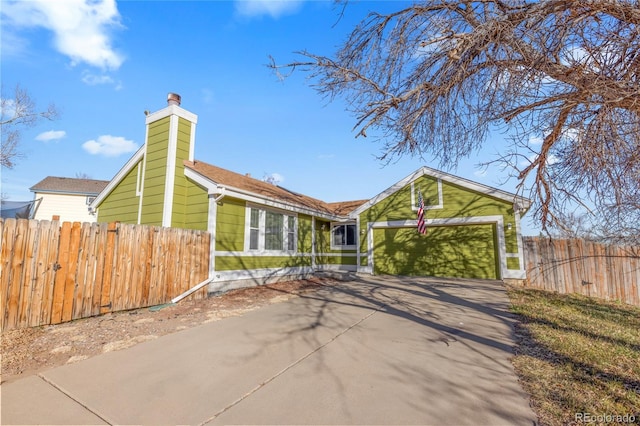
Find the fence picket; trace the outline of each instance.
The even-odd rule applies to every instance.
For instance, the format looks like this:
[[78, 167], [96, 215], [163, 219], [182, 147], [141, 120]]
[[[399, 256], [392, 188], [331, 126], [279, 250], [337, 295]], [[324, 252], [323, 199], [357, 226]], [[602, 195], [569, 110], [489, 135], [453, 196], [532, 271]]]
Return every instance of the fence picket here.
[[69, 245], [68, 266], [65, 276], [64, 289], [64, 295], [62, 311], [62, 322], [70, 321], [73, 317], [73, 304], [75, 299], [74, 296], [76, 292], [76, 275], [78, 268], [78, 259], [80, 248], [80, 234], [81, 224], [78, 222], [74, 222], [71, 227], [71, 233]]
[[23, 264], [23, 274], [21, 295], [19, 305], [20, 309], [19, 316], [19, 327], [25, 327], [29, 326], [29, 322], [31, 309], [31, 303], [34, 299], [35, 285], [34, 287], [35, 263], [35, 259], [37, 255], [36, 238], [38, 231], [37, 224], [31, 221], [27, 221], [26, 227], [25, 244], [25, 252]]
[[4, 329], [5, 319], [5, 314], [7, 314], [8, 289], [9, 285], [8, 272], [8, 266], [10, 263], [10, 252], [8, 245], [4, 242], [9, 240], [8, 234], [4, 233], [9, 231], [9, 227], [5, 225], [5, 221], [0, 221], [0, 238], [2, 238], [2, 246], [0, 246], [0, 321], [0, 329]]
[[86, 276], [89, 259], [88, 260], [89, 254], [88, 253], [90, 249], [89, 242], [90, 237], [89, 233], [90, 223], [81, 223], [79, 231], [79, 246], [77, 258], [77, 269], [74, 281], [75, 289], [74, 296], [75, 298], [72, 307], [72, 319], [78, 319], [86, 316], [83, 310], [83, 303], [86, 293], [90, 292], [86, 280]]
[[43, 268], [44, 270], [42, 274], [43, 296], [40, 315], [40, 318], [37, 324], [51, 324], [53, 308], [54, 291], [56, 272], [56, 262], [59, 252], [60, 233], [61, 229], [58, 221], [50, 221], [42, 225], [43, 222], [40, 222], [41, 226], [45, 226], [49, 232], [44, 233], [47, 243], [47, 251], [45, 264]]
[[115, 223], [109, 223], [107, 230], [105, 253], [105, 260], [103, 272], [102, 287], [100, 306], [100, 313], [106, 313], [111, 311], [111, 286], [114, 274], [113, 265], [114, 259], [116, 255], [116, 240], [118, 229], [118, 224], [114, 222]]
[[101, 304], [102, 292], [104, 281], [105, 262], [108, 230], [108, 223], [97, 224], [96, 233], [95, 267], [93, 275], [93, 280], [94, 284], [93, 293], [91, 304], [91, 315], [99, 315], [101, 310], [100, 306]]

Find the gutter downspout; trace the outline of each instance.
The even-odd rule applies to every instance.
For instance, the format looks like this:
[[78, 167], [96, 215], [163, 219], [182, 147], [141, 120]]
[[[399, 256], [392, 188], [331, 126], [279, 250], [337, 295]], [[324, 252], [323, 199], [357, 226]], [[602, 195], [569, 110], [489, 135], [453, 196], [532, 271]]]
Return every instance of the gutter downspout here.
[[208, 278], [204, 281], [203, 281], [185, 292], [171, 300], [171, 303], [174, 304], [198, 290], [203, 287], [210, 282], [212, 278]]
[[217, 203], [223, 198], [225, 197], [226, 187], [218, 187], [220, 190], [217, 197], [215, 199], [214, 197], [214, 202]]
[[[203, 287], [213, 279], [212, 275], [205, 280], [196, 285], [178, 296], [172, 299], [171, 303], [175, 304], [176, 303]], [[225, 196], [226, 187], [219, 187], [220, 191], [216, 198], [213, 199], [216, 204]], [[210, 255], [210, 257], [210, 263], [212, 260]], [[215, 238], [215, 235], [211, 237]]]

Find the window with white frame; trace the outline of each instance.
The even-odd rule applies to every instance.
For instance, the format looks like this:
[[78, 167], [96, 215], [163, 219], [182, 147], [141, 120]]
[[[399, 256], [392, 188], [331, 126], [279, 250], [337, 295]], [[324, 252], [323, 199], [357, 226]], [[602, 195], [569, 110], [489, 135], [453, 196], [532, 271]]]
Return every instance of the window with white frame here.
[[274, 210], [264, 209], [256, 207], [249, 207], [248, 212], [246, 226], [246, 235], [245, 246], [251, 251], [286, 251], [290, 252], [295, 251], [297, 246], [296, 229], [296, 216], [285, 214]]
[[357, 228], [355, 223], [352, 224], [332, 224], [331, 231], [331, 249], [356, 249]]
[[251, 208], [250, 211], [249, 239], [249, 250], [258, 250], [259, 248], [260, 221], [260, 210]]

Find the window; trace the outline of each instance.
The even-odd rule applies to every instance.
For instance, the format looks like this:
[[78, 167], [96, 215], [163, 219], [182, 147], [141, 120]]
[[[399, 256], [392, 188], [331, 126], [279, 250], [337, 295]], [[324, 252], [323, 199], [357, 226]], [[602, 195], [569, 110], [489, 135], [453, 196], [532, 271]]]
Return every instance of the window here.
[[287, 250], [290, 251], [294, 251], [295, 249], [295, 218], [292, 216], [287, 216], [288, 220], [287, 231]]
[[245, 246], [251, 251], [296, 251], [296, 217], [273, 211], [253, 207], [249, 208], [248, 221], [246, 224], [248, 238], [245, 242]]
[[332, 226], [332, 230], [331, 243], [333, 249], [341, 249], [356, 248], [356, 238], [357, 234], [356, 229], [356, 224], [337, 224]]
[[251, 208], [250, 211], [250, 229], [249, 233], [250, 237], [249, 248], [251, 250], [257, 250], [259, 247], [259, 222], [260, 210]]
[[268, 211], [266, 211], [265, 240], [265, 250], [283, 250], [283, 229], [284, 215]]

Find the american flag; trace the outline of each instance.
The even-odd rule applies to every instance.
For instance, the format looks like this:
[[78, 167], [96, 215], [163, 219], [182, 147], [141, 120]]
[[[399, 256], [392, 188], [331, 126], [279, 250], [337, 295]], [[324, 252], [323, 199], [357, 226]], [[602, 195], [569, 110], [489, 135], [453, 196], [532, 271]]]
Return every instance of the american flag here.
[[424, 215], [424, 201], [421, 193], [419, 190], [418, 195], [418, 200], [417, 223], [417, 229], [420, 234], [426, 234], [427, 231], [426, 226]]

